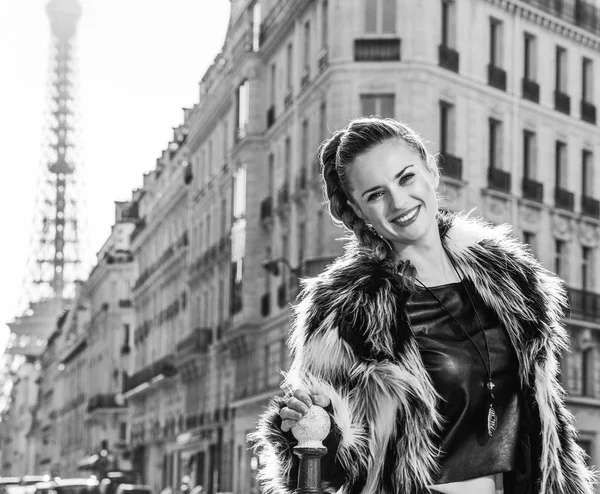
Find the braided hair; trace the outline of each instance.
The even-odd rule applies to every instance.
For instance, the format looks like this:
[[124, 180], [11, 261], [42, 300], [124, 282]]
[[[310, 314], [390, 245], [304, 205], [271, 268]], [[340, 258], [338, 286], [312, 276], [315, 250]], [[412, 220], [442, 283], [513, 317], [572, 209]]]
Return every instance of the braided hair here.
[[322, 143], [319, 150], [319, 157], [324, 183], [324, 190], [329, 213], [336, 225], [345, 227], [362, 244], [371, 248], [377, 257], [383, 260], [393, 255], [393, 249], [390, 243], [379, 236], [373, 227], [367, 224], [355, 211], [350, 203], [353, 202], [351, 184], [349, 178], [349, 167], [359, 155], [365, 153], [377, 145], [387, 140], [400, 138], [413, 149], [414, 149], [428, 167], [432, 168], [437, 176], [438, 171], [434, 156], [429, 154], [421, 138], [409, 126], [394, 119], [377, 117], [362, 117], [351, 121], [345, 128], [334, 133], [332, 137]]

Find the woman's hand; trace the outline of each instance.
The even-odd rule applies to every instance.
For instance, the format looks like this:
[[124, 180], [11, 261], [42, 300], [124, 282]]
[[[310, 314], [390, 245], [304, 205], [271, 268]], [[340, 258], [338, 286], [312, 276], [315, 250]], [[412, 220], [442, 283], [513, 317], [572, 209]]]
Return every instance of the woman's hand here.
[[283, 432], [287, 432], [307, 413], [309, 408], [314, 404], [323, 408], [327, 407], [332, 402], [327, 396], [315, 394], [312, 395], [303, 390], [297, 389], [287, 403], [287, 406], [281, 409], [280, 416], [282, 418], [281, 429]]

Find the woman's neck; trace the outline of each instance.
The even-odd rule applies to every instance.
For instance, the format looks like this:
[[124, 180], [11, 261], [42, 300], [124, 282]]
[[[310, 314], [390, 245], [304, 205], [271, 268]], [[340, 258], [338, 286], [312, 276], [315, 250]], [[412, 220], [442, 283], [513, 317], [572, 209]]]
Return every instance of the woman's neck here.
[[423, 244], [406, 245], [398, 254], [401, 260], [409, 260], [416, 269], [418, 280], [426, 286], [435, 286], [458, 282], [460, 279], [449, 258], [444, 248], [440, 237], [436, 234], [436, 238]]

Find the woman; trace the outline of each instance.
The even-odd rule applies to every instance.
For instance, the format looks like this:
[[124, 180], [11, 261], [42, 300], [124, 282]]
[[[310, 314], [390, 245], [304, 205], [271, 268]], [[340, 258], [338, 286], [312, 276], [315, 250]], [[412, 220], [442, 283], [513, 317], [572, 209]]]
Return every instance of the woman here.
[[559, 354], [567, 348], [568, 338], [561, 321], [566, 301], [561, 281], [542, 267], [524, 246], [509, 236], [508, 227], [494, 227], [472, 218], [440, 211], [436, 192], [440, 178], [434, 157], [428, 153], [421, 139], [407, 126], [391, 119], [367, 118], [354, 120], [322, 145], [320, 157], [330, 215], [353, 234], [342, 256], [317, 278], [305, 280], [301, 303], [296, 305], [290, 342], [294, 361], [283, 385], [287, 395], [274, 398], [250, 438], [262, 464], [258, 479], [267, 493], [290, 493], [296, 485], [298, 463], [292, 451], [295, 442], [290, 430], [313, 403], [325, 407], [331, 417], [332, 431], [324, 442], [329, 451], [322, 461], [323, 487], [332, 492], [342, 488], [344, 493], [389, 494], [434, 492], [476, 494], [592, 494], [593, 476], [576, 441], [572, 417], [563, 404], [563, 391], [557, 379]]

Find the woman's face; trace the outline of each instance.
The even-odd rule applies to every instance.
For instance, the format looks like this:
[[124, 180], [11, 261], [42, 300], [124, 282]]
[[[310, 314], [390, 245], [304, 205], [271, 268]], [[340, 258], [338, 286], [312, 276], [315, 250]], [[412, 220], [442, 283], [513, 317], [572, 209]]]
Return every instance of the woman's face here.
[[390, 139], [379, 144], [367, 152], [361, 155], [350, 165], [349, 178], [353, 190], [352, 194], [355, 204], [350, 204], [367, 224], [371, 224], [380, 236], [392, 243], [396, 251], [401, 251], [407, 246], [428, 239], [431, 234], [437, 234], [436, 215], [438, 204], [435, 191], [439, 180], [438, 174], [427, 166], [416, 151], [401, 139]]

